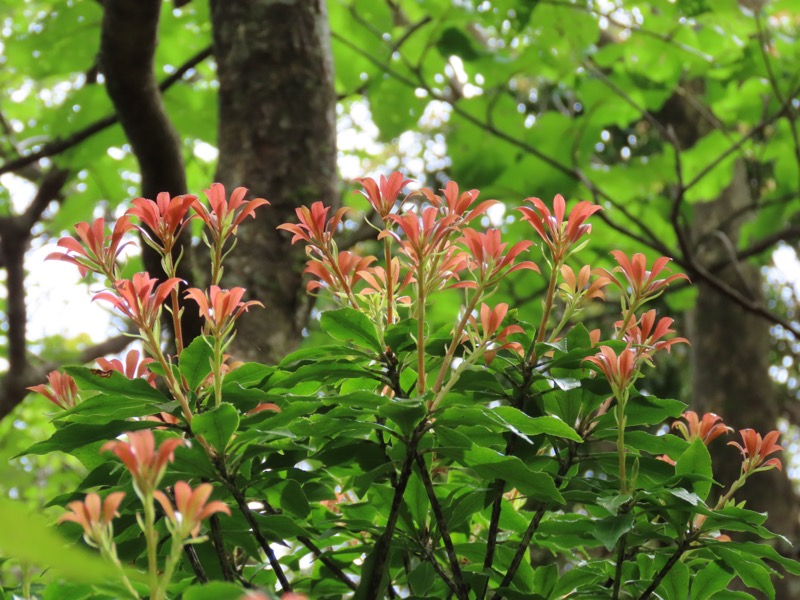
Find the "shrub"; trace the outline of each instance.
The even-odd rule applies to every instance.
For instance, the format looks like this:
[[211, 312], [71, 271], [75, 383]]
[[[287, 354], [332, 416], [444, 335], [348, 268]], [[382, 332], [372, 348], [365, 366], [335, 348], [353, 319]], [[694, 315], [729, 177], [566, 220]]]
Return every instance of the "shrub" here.
[[[219, 183], [206, 192], [211, 208], [192, 196], [140, 198], [109, 234], [102, 219], [77, 226], [78, 239], [64, 238], [55, 257], [106, 279], [107, 289], [94, 296], [134, 322], [146, 358], [131, 350], [125, 361], [99, 361], [100, 370], [72, 366], [36, 388], [57, 406], [54, 436], [29, 448], [28, 453], [67, 452], [81, 459], [88, 473], [74, 493], [53, 501], [68, 507], [62, 531], [97, 549], [117, 574], [99, 583], [68, 584], [63, 577], [50, 576], [45, 595], [56, 597], [71, 584], [75, 597], [230, 598], [310, 597], [315, 598], [716, 598], [737, 575], [747, 586], [774, 597], [771, 579], [777, 566], [798, 575], [800, 567], [765, 544], [732, 541], [725, 530], [775, 538], [762, 525], [766, 517], [737, 503], [734, 495], [756, 472], [781, 467], [777, 432], [740, 431], [741, 477], [725, 490], [717, 489], [707, 445], [733, 432], [715, 414], [695, 415], [679, 401], [655, 398], [642, 387], [646, 371], [660, 352], [687, 341], [672, 335], [672, 319], [644, 307], [683, 274], [670, 273], [667, 259], [613, 252], [614, 270], [593, 269], [579, 258], [591, 234], [590, 218], [600, 207], [580, 201], [569, 212], [561, 195], [549, 205], [534, 197], [519, 211], [537, 240], [506, 244], [499, 229], [480, 230], [475, 225], [496, 201], [478, 201], [478, 190], [463, 192], [451, 181], [439, 195], [427, 188], [399, 197], [408, 180], [398, 174], [360, 182], [381, 224], [376, 231], [382, 259], [337, 248], [336, 236], [346, 214], [318, 203], [297, 209], [297, 222], [279, 226], [308, 251], [309, 291], [326, 296], [319, 323], [329, 343], [298, 350], [276, 365], [240, 364], [228, 356], [238, 317], [261, 304], [244, 300], [245, 289], [220, 289], [224, 258], [233, 248], [237, 227], [266, 200], [244, 200], [247, 191], [238, 187], [228, 199]], [[191, 219], [202, 219], [210, 252], [209, 288], [182, 290], [173, 249], [177, 236]], [[160, 283], [144, 272], [123, 280], [117, 261], [126, 234], [135, 227], [162, 256], [167, 278]], [[502, 279], [543, 277], [542, 318], [533, 324], [506, 303], [491, 301]], [[619, 299], [621, 313], [612, 331], [588, 331], [578, 318], [587, 304], [604, 301], [606, 293]], [[180, 294], [196, 304], [205, 323], [204, 335], [184, 346], [180, 330]], [[429, 320], [430, 305], [448, 288], [464, 295], [443, 327]], [[161, 325], [163, 311], [171, 312], [175, 337], [168, 345]]]

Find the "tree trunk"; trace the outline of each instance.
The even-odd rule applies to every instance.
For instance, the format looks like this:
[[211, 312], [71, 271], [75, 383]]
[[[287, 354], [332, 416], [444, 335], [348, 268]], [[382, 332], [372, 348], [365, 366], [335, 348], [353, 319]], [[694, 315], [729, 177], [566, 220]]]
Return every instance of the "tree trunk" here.
[[[769, 322], [745, 310], [701, 280], [697, 285], [698, 293], [696, 305], [690, 319], [690, 335], [692, 346], [692, 404], [700, 410], [718, 413], [734, 429], [752, 428], [763, 435], [777, 427], [777, 409], [773, 383], [769, 375], [769, 357], [770, 341]], [[727, 218], [737, 209], [750, 203], [749, 187], [744, 166], [741, 161], [737, 165], [732, 183], [716, 201], [695, 205], [694, 235], [697, 245], [697, 260], [707, 266], [730, 257], [730, 249], [737, 246], [739, 224]], [[794, 540], [798, 539], [798, 515], [796, 499], [786, 471], [773, 470], [756, 474], [744, 489], [735, 496], [737, 503], [746, 500], [748, 509], [769, 513], [767, 527]], [[762, 300], [762, 280], [757, 267], [745, 263], [729, 265], [717, 275], [729, 285], [756, 300]], [[735, 449], [716, 442], [712, 444], [716, 479], [726, 488], [740, 475], [741, 457]], [[790, 588], [788, 579], [776, 581], [777, 597], [786, 599], [798, 597]], [[724, 439], [742, 441], [737, 433]]]
[[289, 237], [275, 230], [283, 222], [296, 220], [294, 208], [320, 200], [328, 205], [337, 203], [335, 97], [329, 27], [325, 0], [211, 0], [213, 39], [219, 82], [219, 159], [217, 178], [229, 191], [237, 185], [248, 187], [253, 195], [267, 198], [273, 205], [260, 210], [256, 221], [240, 227], [236, 250], [229, 256], [223, 280], [227, 287], [244, 286], [251, 297], [264, 302], [266, 310], [251, 310], [240, 322], [235, 352], [242, 359], [269, 362], [280, 358], [298, 344], [312, 304], [302, 290], [302, 271], [305, 260], [304, 249], [289, 245]]

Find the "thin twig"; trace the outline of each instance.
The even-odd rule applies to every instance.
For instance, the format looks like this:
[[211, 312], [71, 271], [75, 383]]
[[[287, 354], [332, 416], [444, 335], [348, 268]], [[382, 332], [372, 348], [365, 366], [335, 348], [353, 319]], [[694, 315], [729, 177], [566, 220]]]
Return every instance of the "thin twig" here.
[[442, 581], [444, 581], [450, 590], [452, 595], [457, 595], [458, 591], [455, 584], [448, 574], [439, 563], [435, 556], [424, 544], [420, 544], [424, 557], [430, 565], [431, 564], [434, 570]]
[[679, 544], [675, 551], [670, 557], [667, 562], [657, 574], [651, 583], [639, 597], [639, 600], [647, 600], [658, 587], [669, 572], [682, 556], [688, 547], [687, 541], [685, 540], [680, 544]]
[[749, 141], [760, 134], [767, 128], [780, 118], [786, 114], [786, 111], [791, 109], [791, 99], [800, 92], [800, 87], [790, 94], [789, 98], [785, 101], [777, 111], [763, 120], [746, 134], [719, 155], [702, 169], [682, 188], [687, 191], [696, 185], [730, 155], [737, 151]]
[[[779, 85], [777, 76], [774, 71], [770, 57], [766, 47], [767, 42], [761, 18], [761, 10], [757, 10], [755, 14], [755, 20], [760, 52], [767, 71], [769, 81], [774, 94], [777, 100], [787, 106], [786, 113], [786, 117], [789, 124], [790, 134], [792, 138], [796, 162], [800, 167], [800, 141], [796, 126], [794, 107], [791, 103], [791, 99], [794, 95], [790, 96], [788, 104], [785, 100]], [[798, 186], [800, 189], [800, 173], [798, 173]]]
[[[0, 168], [0, 174], [13, 172], [45, 158], [59, 154], [79, 144], [87, 139], [117, 123], [118, 119], [117, 115], [110, 115], [100, 119], [67, 137], [62, 139], [58, 139], [44, 145], [40, 150], [4, 163]], [[210, 56], [212, 50], [210, 46], [193, 55], [173, 73], [162, 81], [159, 85], [159, 90], [163, 93], [182, 78], [188, 71]]]
[[218, 559], [223, 576], [225, 581], [235, 581], [235, 572], [229, 556], [226, 550], [218, 516], [215, 514], [209, 518], [210, 530], [210, 537]]
[[[548, 504], [542, 502], [530, 522], [522, 538], [517, 546], [517, 549], [506, 573], [499, 587], [502, 588], [510, 585], [514, 578], [530, 545], [531, 540], [548, 508]], [[575, 442], [569, 442], [568, 449], [568, 454], [561, 463], [559, 470], [555, 478], [555, 482], [556, 486], [560, 486], [564, 477], [571, 467], [577, 455], [577, 448]], [[501, 595], [496, 591], [491, 600], [501, 600]]]
[[292, 588], [275, 554], [260, 528], [256, 519], [253, 510], [249, 507], [244, 495], [235, 483], [226, 473], [223, 465], [216, 465], [222, 481], [231, 493], [234, 498], [241, 513], [245, 518], [252, 530], [254, 536], [264, 552], [271, 567], [275, 573], [281, 586], [283, 592], [291, 592]]
[[458, 598], [468, 600], [469, 596], [469, 590], [464, 581], [457, 555], [449, 531], [448, 523], [434, 489], [427, 466], [424, 459], [419, 452], [415, 452], [415, 458], [423, 484], [436, 520], [440, 535], [444, 544], [456, 588], [455, 593]]
[[368, 598], [377, 598], [379, 594], [382, 580], [388, 565], [389, 551], [402, 504], [404, 493], [411, 475], [417, 446], [422, 431], [419, 426], [407, 443], [407, 452], [397, 483], [388, 519], [383, 533], [378, 540], [375, 550], [375, 560], [371, 579], [361, 583], [366, 587]]
[[612, 593], [612, 600], [618, 600], [622, 575], [622, 570], [625, 558], [625, 550], [627, 538], [627, 535], [623, 535], [618, 542], [618, 548], [616, 561], [615, 574]]
[[189, 544], [189, 545], [184, 546], [184, 552], [190, 565], [195, 573], [198, 580], [202, 585], [208, 582], [208, 578], [198, 557], [194, 545]]

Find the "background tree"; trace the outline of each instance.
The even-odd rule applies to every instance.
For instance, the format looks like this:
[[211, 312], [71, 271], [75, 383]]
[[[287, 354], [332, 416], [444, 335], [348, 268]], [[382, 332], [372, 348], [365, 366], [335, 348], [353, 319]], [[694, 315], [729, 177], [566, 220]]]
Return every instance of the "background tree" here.
[[[650, 0], [641, 3], [496, 0], [483, 2], [356, 0], [325, 3], [204, 3], [65, 0], [13, 2], [3, 23], [2, 164], [0, 171], [35, 182], [38, 190], [31, 205], [14, 213], [8, 188], [0, 196], [6, 210], [0, 226], [8, 292], [6, 306], [8, 368], [0, 414], [7, 414], [53, 361], [88, 359], [126, 342], [117, 337], [102, 348], [85, 347], [67, 357], [44, 339], [37, 361], [26, 352], [23, 251], [34, 236], [57, 236], [75, 221], [89, 219], [97, 200], [107, 200], [107, 212], [132, 195], [202, 190], [215, 177], [228, 186], [245, 185], [277, 206], [245, 233], [230, 284], [244, 284], [272, 306], [245, 326], [254, 356], [278, 356], [297, 341], [310, 307], [300, 297], [301, 259], [273, 229], [299, 204], [336, 198], [333, 106], [326, 24], [331, 23], [336, 93], [343, 124], [369, 106], [380, 144], [352, 155], [364, 170], [391, 163], [398, 154], [434, 183], [450, 176], [501, 200], [536, 195], [548, 200], [556, 193], [595, 200], [605, 207], [595, 244], [598, 265], [608, 260], [601, 242], [669, 255], [697, 284], [665, 299], [675, 308], [692, 308], [688, 320], [693, 340], [691, 394], [696, 404], [724, 413], [734, 426], [746, 423], [772, 429], [778, 416], [796, 422], [793, 402], [777, 403], [766, 360], [771, 326], [790, 354], [800, 331], [795, 312], [764, 303], [760, 271], [778, 242], [794, 244], [800, 234], [800, 146], [797, 129], [798, 10], [791, 0], [755, 3]], [[786, 475], [773, 471], [766, 496], [751, 502], [774, 517], [773, 527], [796, 538], [796, 507]], [[538, 302], [538, 289], [511, 289], [500, 300]]]

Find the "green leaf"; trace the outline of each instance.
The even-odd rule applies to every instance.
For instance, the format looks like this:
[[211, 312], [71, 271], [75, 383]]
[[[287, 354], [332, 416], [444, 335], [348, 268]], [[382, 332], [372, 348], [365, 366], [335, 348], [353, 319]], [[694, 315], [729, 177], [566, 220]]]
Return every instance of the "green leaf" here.
[[300, 536], [308, 536], [309, 532], [295, 522], [295, 520], [286, 515], [257, 515], [257, 519], [260, 527], [267, 537], [275, 541], [279, 541], [296, 538]]
[[[76, 581], [100, 583], [119, 580], [119, 575], [115, 568], [94, 554], [69, 543], [49, 526], [45, 518], [38, 514], [32, 512], [22, 503], [0, 498], [0, 547], [4, 553], [24, 562], [32, 563], [43, 569], [53, 569], [63, 576]], [[144, 575], [133, 571], [126, 571], [131, 579], [144, 580]]]
[[728, 542], [727, 547], [738, 551], [745, 555], [750, 555], [751, 557], [771, 560], [779, 564], [789, 573], [796, 576], [800, 575], [800, 562], [781, 555], [772, 545], [752, 542]]
[[574, 567], [561, 575], [551, 596], [553, 598], [562, 598], [569, 595], [572, 592], [579, 589], [587, 589], [594, 583], [600, 579], [602, 575], [585, 567]]
[[467, 467], [471, 468], [487, 479], [501, 479], [506, 481], [534, 500], [563, 504], [564, 500], [550, 475], [532, 470], [517, 457], [507, 456], [488, 448], [474, 447], [464, 452], [463, 464]]
[[354, 362], [324, 361], [317, 362], [301, 366], [294, 372], [283, 377], [273, 376], [268, 383], [270, 390], [277, 389], [286, 389], [295, 391], [296, 385], [311, 382], [322, 382], [334, 384], [346, 379], [357, 378], [363, 378], [369, 374], [362, 366]]
[[397, 399], [378, 408], [378, 414], [383, 417], [387, 418], [396, 424], [404, 434], [410, 434], [425, 416], [425, 407], [423, 402], [419, 400]]
[[695, 573], [692, 582], [690, 600], [708, 600], [716, 597], [716, 593], [726, 588], [734, 576], [733, 572], [729, 571], [715, 562], [711, 562]]
[[686, 404], [680, 401], [671, 399], [661, 399], [650, 396], [637, 396], [631, 398], [627, 406], [626, 418], [628, 427], [640, 425], [658, 425], [664, 422], [666, 419], [679, 417], [686, 408]]
[[155, 427], [155, 423], [151, 422], [115, 420], [101, 425], [76, 423], [66, 425], [56, 430], [54, 434], [48, 439], [33, 445], [22, 452], [18, 456], [29, 454], [42, 455], [56, 451], [60, 451], [69, 453], [75, 450], [99, 441], [112, 440], [124, 432], [140, 430]]
[[459, 56], [463, 61], [473, 61], [477, 59], [481, 56], [482, 52], [464, 32], [454, 27], [449, 27], [442, 32], [436, 44], [436, 47], [444, 58], [448, 59], [453, 55]]
[[420, 562], [420, 564], [409, 573], [408, 581], [412, 592], [417, 596], [422, 596], [428, 592], [436, 581], [436, 574], [433, 568], [429, 562]]
[[232, 583], [217, 581], [212, 581], [202, 585], [194, 585], [186, 589], [183, 593], [182, 600], [240, 600], [244, 594], [242, 587]]
[[427, 519], [429, 511], [429, 502], [425, 488], [420, 475], [415, 471], [409, 479], [403, 498], [416, 526], [418, 531], [422, 531], [426, 530]]
[[92, 369], [71, 366], [64, 368], [66, 372], [74, 378], [80, 389], [98, 391], [113, 397], [118, 396], [130, 399], [139, 400], [150, 403], [168, 403], [169, 399], [156, 389], [150, 386], [143, 378], [129, 379], [120, 373], [113, 371], [106, 376], [100, 376], [92, 373]]
[[263, 365], [258, 363], [246, 363], [226, 375], [225, 382], [227, 384], [235, 382], [244, 387], [258, 386], [266, 379], [274, 373], [276, 368], [272, 366]]
[[212, 371], [213, 350], [212, 345], [213, 341], [210, 337], [200, 336], [196, 338], [181, 352], [179, 360], [179, 369], [181, 374], [186, 380], [190, 389], [195, 390], [199, 387]]
[[378, 582], [377, 589], [371, 593], [370, 586], [363, 583], [359, 585], [353, 597], [353, 600], [371, 600], [382, 597], [389, 582], [387, 575], [386, 563], [378, 560], [380, 556], [384, 554], [388, 555], [392, 550], [386, 546], [392, 542], [385, 534], [379, 537], [377, 542], [367, 554], [362, 564], [360, 575], [360, 582], [372, 582], [377, 575], [377, 571], [380, 570], [380, 578]]
[[536, 567], [533, 580], [533, 589], [537, 590], [543, 597], [547, 598], [551, 597], [554, 588], [559, 578], [559, 571], [558, 566], [554, 564]]
[[610, 552], [614, 547], [621, 536], [627, 533], [632, 529], [634, 520], [634, 515], [629, 512], [607, 517], [595, 522], [593, 529], [593, 534]]
[[310, 506], [305, 494], [300, 484], [295, 479], [288, 479], [281, 490], [280, 497], [280, 504], [281, 508], [300, 518], [306, 518], [310, 513]]
[[719, 543], [708, 546], [712, 551], [730, 567], [734, 570], [741, 580], [749, 587], [760, 590], [771, 600], [775, 600], [775, 591], [771, 579], [771, 574], [772, 570], [768, 568], [760, 561], [756, 561], [744, 556], [739, 551], [728, 548], [725, 543]]
[[176, 404], [168, 402], [165, 397], [163, 403], [157, 403], [139, 398], [129, 398], [102, 394], [98, 394], [72, 408], [57, 414], [55, 419], [73, 422], [98, 424], [105, 423], [112, 419], [127, 419], [133, 417], [139, 417], [156, 414], [163, 411], [169, 411]]
[[217, 450], [222, 453], [239, 426], [240, 418], [239, 411], [230, 403], [222, 403], [212, 409], [194, 416], [191, 425], [192, 432], [197, 436], [201, 436]]
[[490, 409], [486, 412], [492, 414], [502, 422], [506, 427], [510, 427], [526, 435], [535, 435], [546, 434], [578, 442], [584, 441], [574, 429], [560, 419], [551, 416], [531, 417], [519, 410], [509, 406], [500, 406]]
[[349, 307], [345, 307], [337, 310], [327, 311], [322, 314], [320, 321], [321, 328], [335, 339], [381, 352], [382, 350], [374, 325], [363, 313]]
[[686, 600], [689, 592], [689, 588], [690, 574], [689, 569], [682, 561], [677, 561], [664, 578], [658, 589], [660, 596], [665, 600]]
[[692, 484], [694, 490], [701, 499], [705, 500], [710, 492], [712, 485], [713, 477], [713, 473], [711, 457], [705, 445], [702, 440], [697, 438], [681, 456], [676, 463], [675, 471], [677, 475], [700, 475], [705, 479], [695, 479]]

